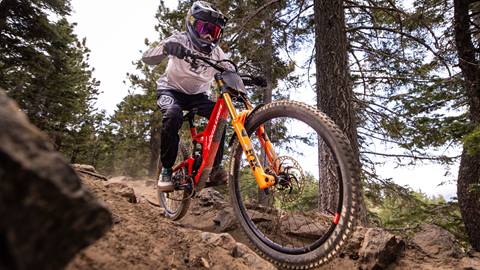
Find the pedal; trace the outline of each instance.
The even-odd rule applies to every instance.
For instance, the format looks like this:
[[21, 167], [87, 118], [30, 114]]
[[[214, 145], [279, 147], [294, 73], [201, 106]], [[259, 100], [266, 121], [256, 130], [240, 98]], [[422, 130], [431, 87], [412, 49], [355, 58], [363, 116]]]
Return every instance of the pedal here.
[[191, 184], [189, 183], [187, 184], [180, 184], [175, 186], [175, 190], [191, 190], [192, 188]]

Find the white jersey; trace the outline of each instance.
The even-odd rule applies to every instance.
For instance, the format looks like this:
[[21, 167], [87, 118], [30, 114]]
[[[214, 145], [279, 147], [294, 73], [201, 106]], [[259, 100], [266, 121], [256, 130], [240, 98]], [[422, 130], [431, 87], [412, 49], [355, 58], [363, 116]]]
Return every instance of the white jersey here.
[[[213, 68], [199, 61], [198, 62], [198, 68], [194, 69], [185, 61], [174, 56], [168, 56], [169, 59], [165, 72], [157, 82], [157, 90], [169, 89], [173, 89], [186, 94], [192, 95], [207, 92], [210, 88], [214, 78], [214, 75], [217, 71]], [[167, 38], [161, 41], [157, 46], [146, 51], [143, 55], [142, 59], [146, 64], [153, 65], [157, 65], [167, 57], [167, 55], [163, 53], [164, 45], [168, 42], [178, 42], [188, 49], [197, 54], [208, 57], [215, 60], [221, 60], [225, 59], [225, 55], [222, 49], [218, 46], [214, 48], [210, 55], [206, 55], [196, 50], [193, 46], [188, 37], [186, 32], [178, 32]]]

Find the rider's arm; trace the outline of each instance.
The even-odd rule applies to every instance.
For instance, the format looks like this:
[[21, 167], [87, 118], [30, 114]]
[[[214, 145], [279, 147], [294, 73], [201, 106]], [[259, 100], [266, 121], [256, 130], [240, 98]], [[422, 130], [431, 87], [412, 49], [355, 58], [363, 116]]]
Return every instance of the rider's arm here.
[[[223, 51], [219, 46], [218, 49], [216, 53], [216, 60], [224, 60], [228, 59]], [[226, 69], [231, 71], [235, 71], [235, 67], [231, 64], [227, 62], [220, 62], [219, 65]]]
[[142, 59], [143, 62], [149, 65], [157, 65], [161, 63], [167, 56], [168, 55], [164, 53], [164, 45], [168, 42], [178, 42], [182, 43], [184, 41], [183, 40], [179, 34], [177, 33], [173, 35], [161, 41], [160, 41], [158, 45], [149, 49], [143, 54]]

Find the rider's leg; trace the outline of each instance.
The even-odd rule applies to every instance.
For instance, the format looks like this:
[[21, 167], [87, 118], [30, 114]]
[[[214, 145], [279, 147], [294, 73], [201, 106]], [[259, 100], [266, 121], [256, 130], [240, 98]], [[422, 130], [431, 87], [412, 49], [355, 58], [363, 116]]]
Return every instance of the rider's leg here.
[[161, 181], [158, 182], [159, 189], [164, 192], [173, 191], [174, 186], [171, 180], [171, 176], [172, 172], [171, 169], [174, 164], [177, 155], [178, 149], [179, 137], [178, 132], [182, 125], [183, 119], [181, 104], [174, 94], [173, 94], [172, 94], [167, 91], [161, 94], [157, 100], [157, 105], [159, 106], [163, 116], [162, 119], [161, 142], [161, 161], [163, 167]]

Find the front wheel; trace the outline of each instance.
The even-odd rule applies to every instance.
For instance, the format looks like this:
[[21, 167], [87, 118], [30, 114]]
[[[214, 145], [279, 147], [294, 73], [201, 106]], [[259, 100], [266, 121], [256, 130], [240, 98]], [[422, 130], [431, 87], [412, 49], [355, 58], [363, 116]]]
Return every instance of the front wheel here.
[[[255, 111], [247, 120], [245, 128], [250, 136], [254, 148], [265, 171], [276, 175], [276, 184], [270, 188], [268, 193], [258, 189], [255, 179], [238, 142], [233, 145], [231, 162], [229, 188], [233, 208], [243, 230], [262, 256], [282, 268], [297, 269], [304, 269], [316, 267], [330, 260], [338, 252], [354, 229], [354, 224], [359, 198], [359, 167], [347, 139], [334, 123], [325, 115], [314, 108], [299, 102], [291, 101], [281, 101], [268, 104]], [[266, 154], [254, 133], [262, 124], [275, 149], [277, 156], [273, 167], [267, 160]], [[279, 164], [283, 167], [281, 171], [274, 169]]]

